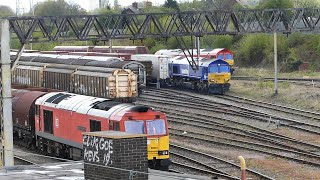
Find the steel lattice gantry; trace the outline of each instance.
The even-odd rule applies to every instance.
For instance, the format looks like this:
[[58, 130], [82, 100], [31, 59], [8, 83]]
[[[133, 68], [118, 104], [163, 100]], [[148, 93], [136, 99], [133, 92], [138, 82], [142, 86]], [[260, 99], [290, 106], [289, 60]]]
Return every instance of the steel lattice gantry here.
[[160, 38], [165, 38], [183, 36], [195, 36], [199, 37], [209, 35], [229, 34], [260, 33], [279, 32], [288, 33], [298, 31], [319, 31], [320, 9], [273, 9], [269, 10], [246, 10], [224, 11], [212, 11], [208, 12], [204, 11], [179, 12], [163, 13], [135, 14], [94, 15], [71, 16], [53, 17], [13, 17], [9, 18], [11, 32], [17, 36], [22, 44], [34, 42], [55, 41], [59, 40], [63, 41], [70, 40], [90, 40], [103, 41], [111, 39], [141, 39], [149, 37]]

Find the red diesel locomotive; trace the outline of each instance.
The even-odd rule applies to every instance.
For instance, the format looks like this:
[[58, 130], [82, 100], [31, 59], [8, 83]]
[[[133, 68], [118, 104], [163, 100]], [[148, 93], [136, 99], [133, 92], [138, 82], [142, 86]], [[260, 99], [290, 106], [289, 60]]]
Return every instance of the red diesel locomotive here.
[[171, 163], [169, 159], [169, 147], [168, 126], [165, 114], [159, 111], [155, 111], [151, 107], [118, 102], [106, 99], [87, 96], [63, 92], [54, 92], [50, 93], [35, 91], [17, 90], [13, 90], [13, 120], [15, 137], [22, 139], [30, 146], [41, 150], [51, 155], [73, 159], [82, 159], [82, 133], [87, 132], [112, 130], [140, 134], [147, 134], [148, 142], [148, 158], [150, 168], [166, 170]]

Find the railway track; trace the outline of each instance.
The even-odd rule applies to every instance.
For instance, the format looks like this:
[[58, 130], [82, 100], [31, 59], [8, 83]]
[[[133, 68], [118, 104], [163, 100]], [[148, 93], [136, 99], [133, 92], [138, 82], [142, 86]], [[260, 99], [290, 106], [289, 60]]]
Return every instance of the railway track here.
[[[320, 88], [320, 79], [314, 78], [307, 79], [305, 78], [278, 78], [278, 81], [281, 82], [287, 82], [292, 83], [298, 85], [306, 86], [309, 87], [313, 87]], [[255, 81], [273, 81], [274, 79], [275, 78], [265, 77], [258, 77], [240, 76], [234, 76], [233, 75], [232, 80], [238, 80]]]
[[[197, 151], [189, 148], [187, 148], [177, 145], [171, 143], [170, 146], [170, 154], [173, 159], [178, 158], [180, 159], [179, 162], [183, 162], [186, 164], [190, 162], [190, 163], [197, 164], [203, 167], [219, 173], [224, 174], [230, 177], [234, 177], [237, 179], [239, 178], [240, 170], [240, 166], [234, 163], [215, 156]], [[247, 178], [250, 179], [273, 179], [273, 178], [260, 173], [256, 171], [251, 169], [246, 170], [247, 174]]]
[[46, 156], [41, 154], [37, 154], [29, 150], [19, 147], [15, 146], [14, 149], [14, 155], [15, 165], [34, 165], [52, 163], [65, 162], [74, 161], [72, 160], [64, 159], [50, 156]]
[[282, 158], [285, 159], [295, 161], [304, 164], [312, 165], [313, 166], [320, 167], [320, 156], [309, 153], [301, 152], [284, 148], [278, 147], [275, 145], [266, 145], [266, 144], [249, 141], [239, 140], [226, 137], [211, 135], [206, 133], [196, 132], [188, 132], [187, 134], [183, 134], [184, 130], [172, 128], [170, 130], [170, 134], [176, 137], [180, 137], [190, 139], [197, 141], [200, 141], [205, 143], [209, 143], [222, 146], [229, 147], [237, 149], [243, 149], [260, 153]]
[[[212, 100], [199, 97], [200, 96], [193, 95], [178, 91], [165, 89], [166, 90], [157, 90], [147, 91], [138, 99], [142, 100], [146, 98], [150, 101], [158, 101], [158, 103], [164, 104], [163, 99], [167, 99], [165, 101], [166, 104], [176, 104], [180, 102], [179, 106], [192, 107], [196, 109], [207, 110], [213, 112], [226, 114], [234, 116], [239, 116], [247, 118], [252, 118], [262, 122], [269, 123], [277, 124], [277, 126], [281, 126], [290, 128], [314, 134], [320, 135], [320, 125], [312, 119], [305, 119], [307, 120], [300, 119], [298, 120], [275, 115], [261, 111], [251, 109], [238, 105], [233, 105], [229, 103], [225, 103], [217, 102]], [[179, 93], [179, 96], [176, 95]], [[170, 100], [167, 98], [170, 97]]]
[[[240, 139], [247, 139], [248, 143], [253, 143], [250, 145], [255, 147], [247, 150], [255, 151], [261, 153], [265, 153], [265, 150], [270, 155], [301, 163], [319, 167], [319, 153], [320, 146], [315, 144], [293, 138], [276, 133], [269, 130], [252, 125], [240, 122], [236, 120], [209, 115], [200, 112], [196, 112], [194, 110], [218, 113], [224, 113], [220, 111], [225, 109], [225, 107], [230, 107], [230, 105], [222, 103], [215, 103], [207, 99], [202, 99], [195, 101], [196, 100], [194, 96], [189, 97], [190, 94], [184, 96], [184, 92], [178, 92], [174, 90], [161, 90], [157, 90], [154, 92], [149, 92], [142, 95], [138, 102], [142, 104], [150, 105], [162, 111], [166, 112], [168, 118], [171, 125], [177, 124], [177, 127], [187, 127], [187, 126], [200, 129], [197, 136], [192, 132], [186, 132], [191, 135], [190, 137], [182, 136], [184, 129], [177, 129], [172, 128], [170, 131], [177, 137], [184, 138], [189, 138], [189, 140], [196, 139], [195, 141], [201, 141], [201, 137], [206, 135], [200, 133], [205, 130], [212, 132], [224, 134], [232, 134], [237, 138], [225, 140], [224, 146], [232, 145], [234, 147], [241, 148], [238, 144], [230, 143], [230, 141], [234, 141], [234, 139], [241, 137]], [[204, 104], [205, 100], [207, 102], [212, 102], [211, 107]], [[290, 154], [287, 156], [278, 156], [279, 152], [287, 154]], [[248, 139], [254, 139], [261, 144], [248, 141]], [[219, 143], [222, 139], [220, 135], [220, 139], [210, 143]], [[207, 136], [207, 140], [212, 140], [213, 136]], [[240, 140], [236, 143], [243, 143], [246, 141]], [[169, 93], [173, 91], [177, 93]], [[307, 112], [306, 115], [310, 115]], [[269, 151], [268, 149], [274, 149]]]
[[217, 96], [217, 98], [219, 98], [227, 100], [238, 103], [256, 106], [259, 107], [265, 108], [276, 111], [280, 111], [285, 113], [288, 114], [292, 114], [292, 115], [301, 117], [308, 118], [315, 120], [319, 120], [320, 123], [320, 113], [317, 112], [304, 110], [287, 106], [280, 105], [266, 102], [254, 100], [242, 97], [231, 95], [225, 95], [223, 96]]
[[234, 126], [215, 122], [217, 121], [208, 120], [208, 117], [202, 117], [198, 115], [193, 116], [188, 114], [187, 116], [182, 113], [178, 115], [174, 115], [168, 111], [167, 117], [169, 118], [169, 122], [181, 125], [195, 127], [224, 135], [231, 135], [239, 139], [250, 140], [249, 142], [254, 140], [257, 142], [262, 142], [270, 144], [277, 145], [277, 147], [281, 147], [293, 150], [304, 153], [319, 156], [319, 151], [320, 146], [302, 141], [293, 139], [289, 137], [284, 137], [275, 133], [267, 131], [261, 131], [257, 128], [253, 129], [247, 128], [239, 128], [239, 124], [234, 124]]
[[175, 169], [179, 169], [179, 172], [182, 172], [190, 174], [190, 173], [198, 175], [207, 176], [212, 177], [212, 179], [236, 179], [238, 180], [239, 178], [234, 177], [226, 175], [227, 174], [221, 174], [214, 171], [209, 170], [206, 168], [202, 168], [198, 166], [194, 165], [190, 165], [185, 162], [181, 163], [179, 162], [173, 161], [173, 163], [171, 166], [172, 168], [172, 165]]

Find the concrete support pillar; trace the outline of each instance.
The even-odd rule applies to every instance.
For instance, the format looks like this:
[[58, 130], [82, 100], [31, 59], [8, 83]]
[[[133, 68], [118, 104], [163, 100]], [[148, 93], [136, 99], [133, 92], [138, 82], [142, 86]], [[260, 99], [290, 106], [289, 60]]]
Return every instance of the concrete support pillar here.
[[10, 43], [9, 24], [9, 20], [1, 20], [1, 87], [2, 85], [1, 91], [1, 95], [2, 107], [0, 107], [2, 116], [0, 117], [1, 129], [1, 134], [2, 154], [3, 156], [1, 157], [2, 165], [7, 166], [14, 166], [13, 147], [13, 135], [12, 112], [12, 108], [11, 85], [11, 73], [10, 50]]

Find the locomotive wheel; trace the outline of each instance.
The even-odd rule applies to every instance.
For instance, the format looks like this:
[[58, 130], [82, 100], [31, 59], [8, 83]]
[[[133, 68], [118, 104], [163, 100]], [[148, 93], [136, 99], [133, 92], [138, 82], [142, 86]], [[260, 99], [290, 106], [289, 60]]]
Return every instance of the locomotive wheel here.
[[199, 83], [195, 82], [193, 84], [193, 90], [196, 92], [200, 91], [198, 89], [198, 84]]
[[207, 88], [206, 84], [204, 82], [200, 82], [200, 91], [198, 91], [202, 94], [207, 94], [208, 89]]
[[176, 79], [173, 79], [173, 83], [171, 84], [173, 84], [173, 88], [177, 88], [178, 84]]
[[180, 79], [179, 82], [179, 89], [184, 89], [184, 79]]
[[198, 85], [198, 92], [202, 94], [203, 90], [203, 83], [201, 81]]

